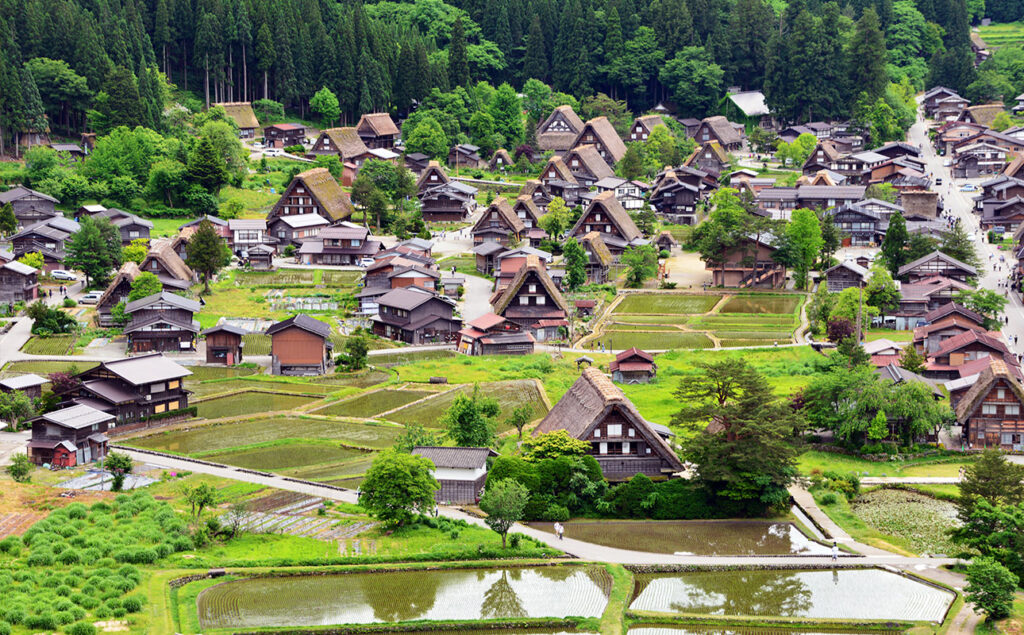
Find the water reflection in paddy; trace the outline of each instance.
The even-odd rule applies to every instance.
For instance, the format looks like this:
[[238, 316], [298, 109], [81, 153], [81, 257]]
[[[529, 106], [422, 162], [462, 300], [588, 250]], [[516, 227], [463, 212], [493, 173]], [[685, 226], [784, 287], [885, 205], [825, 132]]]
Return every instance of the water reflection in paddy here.
[[604, 567], [540, 567], [532, 568], [431, 570], [256, 578], [227, 582], [207, 589], [197, 599], [202, 628], [278, 626], [306, 626], [415, 620], [464, 620], [533, 617], [600, 616], [606, 604], [611, 582]]
[[[830, 553], [830, 548], [807, 537], [793, 523], [776, 521], [701, 520], [697, 521], [572, 521], [564, 523], [566, 537], [606, 546], [645, 552], [706, 555], [822, 555]], [[552, 523], [529, 523], [533, 527], [553, 533]]]
[[783, 571], [779, 570], [715, 571], [662, 574], [638, 574], [635, 579], [634, 599], [629, 607], [634, 610], [662, 612], [740, 616], [764, 616], [877, 620], [915, 620], [940, 622], [954, 597], [950, 592], [892, 573], [876, 569], [849, 570]]
[[628, 635], [896, 635], [897, 631], [863, 631], [849, 630], [821, 632], [784, 630], [776, 629], [754, 629], [691, 626], [683, 627], [661, 626], [642, 626], [629, 628]]

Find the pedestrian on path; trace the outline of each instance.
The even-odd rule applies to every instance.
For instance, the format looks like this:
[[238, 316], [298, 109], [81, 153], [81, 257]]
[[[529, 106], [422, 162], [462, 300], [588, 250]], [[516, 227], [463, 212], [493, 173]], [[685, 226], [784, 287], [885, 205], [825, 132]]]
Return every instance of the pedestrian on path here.
[[555, 522], [554, 527], [555, 532], [559, 540], [563, 540], [564, 531], [564, 527], [559, 522]]
[[833, 541], [832, 550], [831, 552], [833, 561], [837, 561], [839, 552], [838, 546], [836, 541]]

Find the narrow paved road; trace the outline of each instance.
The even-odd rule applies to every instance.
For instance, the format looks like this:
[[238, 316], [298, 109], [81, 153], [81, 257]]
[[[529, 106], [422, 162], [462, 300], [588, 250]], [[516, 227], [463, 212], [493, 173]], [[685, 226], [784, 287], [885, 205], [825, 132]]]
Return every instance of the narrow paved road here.
[[[516, 525], [514, 530], [581, 559], [626, 564], [735, 565], [791, 565], [795, 562], [811, 565], [832, 564], [829, 556], [800, 556], [797, 561], [791, 556], [754, 556], [750, 557], [722, 556], [675, 555], [640, 552], [607, 547], [571, 539], [559, 540], [552, 534], [522, 525]], [[188, 471], [207, 474], [343, 502], [357, 503], [356, 493], [351, 490], [341, 490], [288, 480], [279, 476], [264, 476], [240, 471], [233, 468], [223, 468], [195, 463], [171, 457], [118, 448], [127, 452], [135, 461], [179, 471]], [[955, 563], [956, 559], [936, 558], [906, 557], [881, 551], [855, 542], [844, 533], [844, 544], [867, 555], [860, 557], [844, 555], [835, 566], [842, 567], [873, 565], [886, 565], [922, 571]], [[439, 513], [445, 517], [461, 519], [478, 526], [485, 526], [483, 520], [453, 507], [440, 506]]]

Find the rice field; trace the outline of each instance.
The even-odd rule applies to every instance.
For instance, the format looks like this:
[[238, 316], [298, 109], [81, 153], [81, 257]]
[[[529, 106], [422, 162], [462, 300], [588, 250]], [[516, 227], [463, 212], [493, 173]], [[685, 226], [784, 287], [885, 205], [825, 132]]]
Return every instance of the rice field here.
[[710, 310], [721, 300], [721, 296], [684, 294], [658, 293], [660, 294], [631, 294], [625, 297], [614, 309], [614, 313], [639, 314], [697, 314], [704, 313]]
[[354, 417], [359, 418], [369, 418], [392, 409], [397, 408], [434, 394], [428, 391], [385, 389], [361, 395], [336, 403], [316, 411], [316, 414]]
[[186, 381], [191, 382], [198, 382], [219, 379], [242, 377], [253, 375], [257, 373], [257, 369], [238, 367], [198, 366], [185, 367], [191, 372]]
[[29, 339], [21, 349], [23, 353], [35, 355], [58, 356], [72, 354], [77, 337], [70, 335], [54, 335], [48, 337], [34, 336]]
[[608, 330], [629, 332], [632, 331], [656, 331], [677, 332], [681, 329], [674, 325], [658, 324], [625, 324], [613, 323]]
[[325, 395], [342, 389], [342, 387], [329, 384], [306, 382], [275, 381], [269, 380], [239, 378], [222, 381], [203, 382], [190, 387], [197, 398], [205, 397], [210, 395], [250, 391], [268, 391], [298, 394]]
[[1011, 23], [994, 23], [987, 26], [983, 26], [979, 28], [980, 34], [985, 43], [991, 47], [999, 47], [1024, 42], [1024, 22], [1013, 22]]
[[280, 417], [274, 418], [196, 426], [190, 429], [169, 431], [127, 440], [126, 444], [135, 447], [189, 455], [207, 451], [224, 450], [244, 445], [265, 443], [289, 439], [319, 439], [336, 441], [351, 446], [381, 449], [390, 447], [401, 431], [399, 427], [343, 422], [312, 418]]
[[310, 403], [315, 400], [308, 397], [257, 392], [248, 392], [229, 396], [219, 397], [196, 403], [198, 411], [197, 416], [201, 418], [213, 419], [232, 416], [239, 416], [256, 413], [264, 412], [289, 411]]
[[389, 351], [385, 353], [376, 354], [369, 357], [369, 363], [374, 366], [383, 367], [414, 363], [421, 361], [449, 358], [458, 355], [454, 350], [401, 350]]
[[[770, 347], [774, 346], [775, 342], [774, 340], [757, 339], [737, 339], [725, 338], [719, 340], [721, 348], [744, 347]], [[789, 337], [784, 341], [779, 341], [780, 344], [789, 342]]]
[[295, 467], [348, 459], [362, 454], [361, 452], [324, 442], [325, 443], [290, 443], [254, 448], [243, 448], [222, 452], [201, 454], [203, 459], [255, 470], [267, 470], [271, 471]]
[[732, 329], [739, 330], [765, 326], [788, 327], [795, 325], [797, 321], [794, 315], [751, 314], [731, 313], [729, 314], [711, 314], [691, 319], [688, 323], [693, 329], [724, 330]]
[[83, 362], [61, 361], [18, 361], [7, 364], [3, 369], [3, 373], [8, 376], [29, 373], [35, 373], [44, 376], [56, 372], [69, 372], [73, 370], [80, 372], [90, 369], [98, 365], [96, 362], [82, 361]]
[[688, 349], [699, 348], [713, 348], [713, 342], [706, 336], [700, 333], [679, 332], [675, 333], [644, 331], [606, 331], [596, 341], [603, 342], [606, 348], [615, 350], [636, 347], [646, 350]]
[[[548, 411], [539, 393], [536, 383], [530, 380], [514, 380], [479, 384], [480, 394], [495, 399], [500, 407], [500, 412], [498, 417], [499, 431], [508, 427], [502, 425], [514, 409], [521, 405], [529, 405], [533, 412], [531, 420], [542, 418]], [[436, 397], [403, 408], [387, 416], [388, 420], [406, 424], [417, 424], [426, 427], [439, 427], [441, 418], [459, 394], [472, 394], [473, 386], [463, 386], [455, 390], [444, 393]]]
[[313, 378], [309, 378], [308, 382], [326, 384], [334, 386], [348, 386], [358, 388], [366, 388], [384, 382], [389, 378], [389, 374], [385, 372], [374, 370], [365, 370], [360, 372], [350, 373], [337, 373]]
[[313, 285], [315, 270], [279, 270], [272, 272], [236, 272], [235, 277], [235, 282], [242, 286], [267, 285], [299, 285], [304, 284]]
[[636, 575], [634, 594], [630, 610], [724, 616], [763, 616], [826, 619], [909, 621], [941, 622], [955, 596], [951, 592], [893, 573], [877, 569], [793, 571], [767, 570], [719, 571]]
[[243, 354], [251, 356], [263, 356], [271, 354], [271, 337], [262, 333], [249, 333], [242, 336], [242, 340], [244, 344]]
[[603, 567], [573, 567], [557, 566], [535, 568], [457, 569], [426, 571], [390, 571], [331, 575], [267, 576], [227, 582], [206, 589], [197, 598], [200, 625], [205, 630], [218, 628], [295, 627], [364, 623], [399, 622], [414, 620], [473, 620], [579, 616], [599, 618], [607, 604], [612, 579]]
[[753, 314], [793, 314], [800, 305], [804, 296], [794, 295], [738, 295], [730, 298], [719, 311], [724, 314], [736, 313]]
[[305, 480], [320, 481], [333, 481], [343, 477], [361, 477], [371, 466], [373, 459], [372, 455], [363, 454], [340, 462], [325, 464], [310, 465], [281, 471], [288, 476]]
[[667, 325], [677, 324], [682, 325], [688, 322], [687, 316], [660, 315], [626, 314], [613, 313], [610, 318], [615, 324], [628, 325], [645, 324], [662, 325], [669, 324]]
[[959, 526], [955, 503], [938, 499], [915, 492], [891, 489], [878, 489], [860, 495], [850, 506], [855, 515], [871, 527], [885, 534], [896, 536], [906, 541], [917, 554], [952, 554], [959, 550], [951, 541], [947, 531]]
[[729, 330], [718, 330], [711, 332], [719, 339], [728, 339], [769, 340], [787, 343], [791, 340], [792, 334], [792, 330], [737, 331]]

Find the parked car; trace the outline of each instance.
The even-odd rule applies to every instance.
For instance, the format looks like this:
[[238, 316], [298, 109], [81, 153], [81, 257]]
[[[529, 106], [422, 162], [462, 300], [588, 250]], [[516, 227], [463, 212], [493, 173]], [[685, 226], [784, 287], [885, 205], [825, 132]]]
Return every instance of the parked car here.
[[363, 257], [360, 261], [360, 266], [365, 267], [367, 267], [371, 265], [375, 262], [375, 259], [371, 257]]
[[68, 281], [76, 281], [79, 279], [73, 273], [65, 270], [61, 270], [57, 269], [50, 272], [50, 277], [55, 280]]
[[978, 190], [978, 186], [969, 183], [962, 186], [961, 191], [966, 192], [974, 192]]
[[269, 148], [263, 151], [264, 156], [273, 157], [279, 157], [284, 155], [283, 149], [277, 148]]
[[935, 181], [935, 185], [937, 186], [941, 186], [943, 183], [943, 179], [941, 178], [936, 178]]
[[91, 291], [80, 298], [78, 302], [82, 304], [97, 304], [99, 300], [102, 296], [104, 292], [98, 291]]

